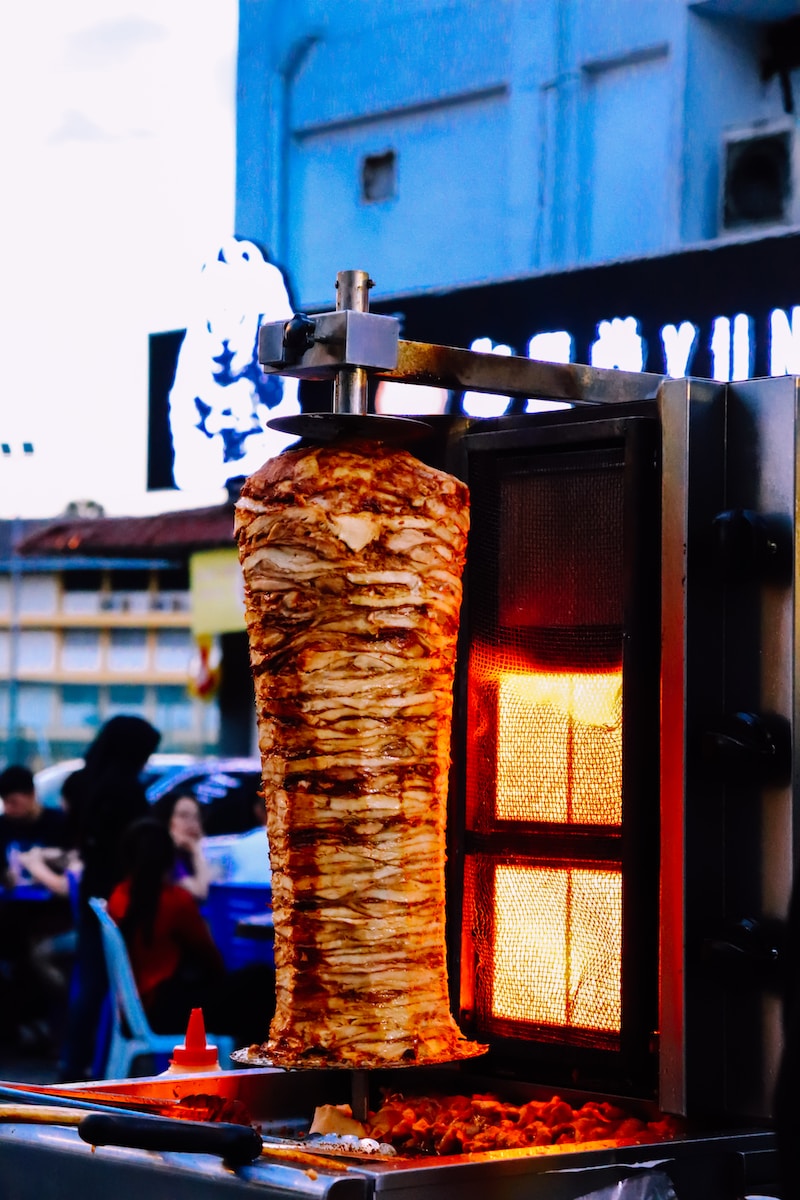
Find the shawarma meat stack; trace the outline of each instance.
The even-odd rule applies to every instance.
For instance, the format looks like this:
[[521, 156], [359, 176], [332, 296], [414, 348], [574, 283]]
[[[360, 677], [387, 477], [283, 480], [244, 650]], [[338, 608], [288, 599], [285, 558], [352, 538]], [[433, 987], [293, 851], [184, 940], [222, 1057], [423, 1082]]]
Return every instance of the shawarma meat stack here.
[[445, 816], [455, 656], [469, 511], [466, 485], [401, 450], [354, 442], [293, 448], [270, 460], [246, 481], [236, 508], [236, 533], [245, 584], [246, 618], [255, 690], [272, 871], [277, 1006], [266, 1044], [251, 1050], [279, 1066], [380, 1066], [449, 1061], [481, 1052], [463, 1037], [449, 1012], [445, 958], [444, 913]]

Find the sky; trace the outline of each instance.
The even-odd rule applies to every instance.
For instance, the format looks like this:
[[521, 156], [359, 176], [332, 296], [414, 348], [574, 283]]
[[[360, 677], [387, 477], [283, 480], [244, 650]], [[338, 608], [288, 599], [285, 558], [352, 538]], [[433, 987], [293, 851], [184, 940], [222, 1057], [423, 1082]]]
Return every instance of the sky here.
[[184, 327], [203, 263], [234, 230], [237, 0], [28, 0], [10, 10], [0, 51], [0, 151], [4, 181], [0, 202], [4, 241], [0, 279], [0, 517], [57, 517], [71, 501], [95, 501], [110, 515], [135, 515], [216, 502], [224, 495], [220, 489], [175, 493], [146, 491], [148, 333]]

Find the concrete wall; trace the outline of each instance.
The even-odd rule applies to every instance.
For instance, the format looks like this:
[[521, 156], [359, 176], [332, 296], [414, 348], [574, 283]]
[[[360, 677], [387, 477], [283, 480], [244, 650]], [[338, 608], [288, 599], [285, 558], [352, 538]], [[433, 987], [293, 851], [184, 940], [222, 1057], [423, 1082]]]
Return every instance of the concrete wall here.
[[[785, 117], [779, 81], [760, 78], [765, 22], [795, 15], [796, 0], [463, 0], [337, 0], [314, 0], [288, 5], [282, 0], [241, 0], [236, 234], [257, 241], [288, 273], [297, 307], [329, 306], [338, 269], [370, 269], [380, 295], [560, 270], [667, 251], [718, 237], [721, 143], [726, 129]], [[394, 189], [385, 198], [368, 202], [363, 195], [363, 164], [393, 155]], [[800, 71], [790, 75], [800, 103]]]

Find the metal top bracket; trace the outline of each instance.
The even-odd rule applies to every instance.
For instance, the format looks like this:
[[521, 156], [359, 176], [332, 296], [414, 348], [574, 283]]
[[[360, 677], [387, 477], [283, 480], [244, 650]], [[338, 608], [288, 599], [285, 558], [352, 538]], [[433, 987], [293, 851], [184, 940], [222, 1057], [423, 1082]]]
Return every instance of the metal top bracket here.
[[433, 344], [400, 340], [398, 319], [367, 312], [368, 288], [373, 285], [366, 271], [350, 271], [337, 275], [337, 311], [309, 316], [300, 312], [288, 321], [263, 324], [259, 332], [259, 362], [265, 372], [312, 380], [334, 380], [334, 412], [366, 414], [366, 378], [423, 384], [457, 392], [469, 391], [588, 404], [633, 401], [654, 398], [664, 377], [660, 375], [596, 368], [579, 364], [547, 363], [519, 356], [505, 356]]

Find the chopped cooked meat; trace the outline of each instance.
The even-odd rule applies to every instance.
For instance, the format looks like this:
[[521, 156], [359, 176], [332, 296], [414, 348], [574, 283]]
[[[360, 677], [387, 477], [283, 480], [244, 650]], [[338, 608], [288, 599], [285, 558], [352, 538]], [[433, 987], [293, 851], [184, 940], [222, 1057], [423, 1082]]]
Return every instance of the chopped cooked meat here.
[[656, 1142], [677, 1137], [680, 1131], [679, 1123], [668, 1115], [649, 1122], [604, 1101], [589, 1101], [575, 1109], [558, 1095], [546, 1100], [532, 1100], [520, 1105], [503, 1101], [494, 1095], [447, 1095], [418, 1097], [389, 1094], [377, 1112], [370, 1114], [366, 1127], [367, 1135], [394, 1146], [401, 1154], [430, 1153], [444, 1155], [529, 1147], [560, 1146], [593, 1142]]
[[463, 1038], [450, 1014], [445, 963], [444, 914], [444, 832], [454, 669], [468, 520], [468, 492], [461, 482], [416, 460], [407, 452], [354, 443], [292, 449], [271, 460], [244, 484], [236, 509], [236, 531], [245, 583], [246, 618], [254, 678], [272, 871], [277, 1007], [262, 1054], [280, 1066], [338, 1064], [359, 1067], [392, 1063], [446, 1061], [480, 1052]]
[[348, 1105], [335, 1105], [325, 1104], [316, 1107], [309, 1134], [329, 1134], [365, 1136], [365, 1128], [363, 1124], [355, 1120], [352, 1115], [352, 1108]]

